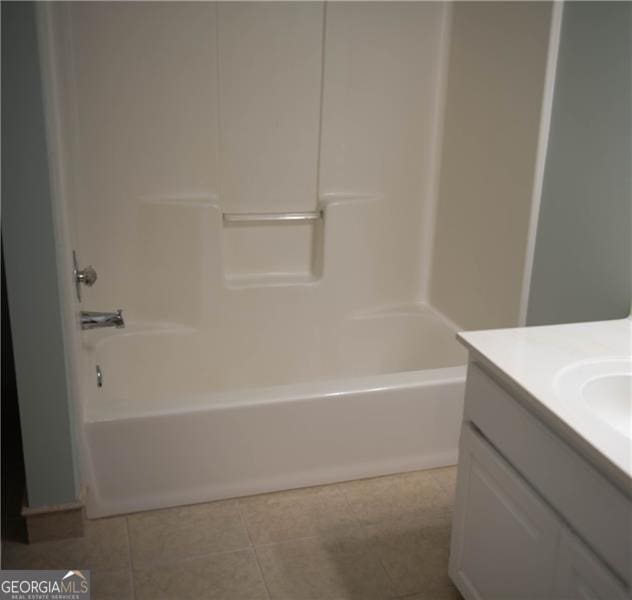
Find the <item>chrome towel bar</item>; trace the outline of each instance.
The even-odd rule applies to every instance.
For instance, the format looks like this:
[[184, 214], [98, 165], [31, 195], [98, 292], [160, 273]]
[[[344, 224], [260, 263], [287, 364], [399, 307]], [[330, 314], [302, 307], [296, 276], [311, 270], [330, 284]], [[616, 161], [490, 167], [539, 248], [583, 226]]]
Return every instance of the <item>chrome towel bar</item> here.
[[294, 212], [272, 213], [223, 213], [223, 220], [225, 224], [234, 223], [278, 222], [296, 222], [315, 221], [323, 218], [323, 210], [309, 212]]

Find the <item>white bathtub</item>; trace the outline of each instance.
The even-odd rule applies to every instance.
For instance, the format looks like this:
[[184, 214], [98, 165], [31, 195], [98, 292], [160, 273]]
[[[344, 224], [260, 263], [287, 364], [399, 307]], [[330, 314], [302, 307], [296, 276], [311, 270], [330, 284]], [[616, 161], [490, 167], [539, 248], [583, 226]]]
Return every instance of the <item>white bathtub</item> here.
[[[84, 413], [84, 441], [88, 481], [87, 513], [93, 517], [164, 507], [452, 464], [456, 462], [465, 378], [465, 355], [454, 339], [455, 331], [436, 314], [421, 305], [355, 315], [338, 322], [335, 327], [285, 328], [284, 339], [274, 338], [275, 353], [265, 344], [238, 334], [231, 344], [213, 344], [213, 336], [185, 327], [131, 325], [125, 332], [91, 332], [86, 337], [85, 383], [89, 391]], [[96, 388], [95, 364], [102, 368], [104, 386]]]

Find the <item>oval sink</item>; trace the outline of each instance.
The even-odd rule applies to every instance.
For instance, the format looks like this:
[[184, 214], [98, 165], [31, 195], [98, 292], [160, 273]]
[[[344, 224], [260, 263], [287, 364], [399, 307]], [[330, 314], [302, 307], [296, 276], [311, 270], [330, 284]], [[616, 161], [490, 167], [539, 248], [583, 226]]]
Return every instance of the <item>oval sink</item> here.
[[624, 434], [632, 432], [632, 374], [623, 374], [599, 377], [587, 382], [582, 391], [583, 398], [589, 405], [591, 409], [617, 429], [623, 429]]
[[609, 358], [593, 361], [576, 363], [563, 370], [558, 376], [556, 381], [558, 394], [567, 401], [580, 401], [597, 417], [628, 437], [632, 437], [632, 358]]

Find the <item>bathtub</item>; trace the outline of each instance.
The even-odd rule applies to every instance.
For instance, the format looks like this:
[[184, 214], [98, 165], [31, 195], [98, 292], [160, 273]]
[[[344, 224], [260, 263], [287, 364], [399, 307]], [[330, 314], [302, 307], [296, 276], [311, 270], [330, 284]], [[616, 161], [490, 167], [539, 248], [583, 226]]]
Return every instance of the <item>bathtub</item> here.
[[[332, 326], [286, 327], [274, 339], [274, 353], [259, 332], [249, 338], [245, 332], [220, 345], [213, 340], [229, 338], [185, 326], [150, 323], [130, 323], [127, 329], [89, 332], [85, 337], [85, 398], [83, 434], [87, 488], [87, 514], [91, 518], [447, 465], [455, 464], [462, 412], [465, 376], [465, 353], [455, 341], [455, 328], [425, 305], [414, 305], [365, 312], [337, 320]], [[102, 370], [103, 387], [96, 387], [95, 366]]]

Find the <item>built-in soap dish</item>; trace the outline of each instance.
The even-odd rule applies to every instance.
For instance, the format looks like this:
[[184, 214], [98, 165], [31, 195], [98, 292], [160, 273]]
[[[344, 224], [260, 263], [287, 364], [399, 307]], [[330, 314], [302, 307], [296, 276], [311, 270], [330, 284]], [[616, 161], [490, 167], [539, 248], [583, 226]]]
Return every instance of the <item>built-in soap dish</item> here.
[[257, 213], [223, 213], [223, 250], [225, 279], [228, 286], [235, 288], [310, 284], [320, 279], [322, 272], [322, 256], [324, 221], [324, 214], [322, 210], [310, 212]]

